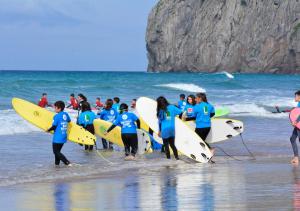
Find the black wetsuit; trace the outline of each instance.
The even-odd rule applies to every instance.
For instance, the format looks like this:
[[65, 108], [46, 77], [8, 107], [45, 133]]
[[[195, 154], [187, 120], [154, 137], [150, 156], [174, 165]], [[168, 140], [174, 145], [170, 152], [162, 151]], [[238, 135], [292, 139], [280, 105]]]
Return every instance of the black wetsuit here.
[[[137, 152], [138, 148], [138, 138], [137, 133], [122, 133], [121, 135], [125, 150], [125, 155], [127, 156], [131, 154], [134, 157]], [[116, 126], [117, 125], [113, 125], [106, 131], [109, 132], [115, 128]], [[136, 123], [137, 123], [137, 127], [140, 128], [140, 120], [137, 120]], [[131, 147], [131, 151], [130, 149]]]
[[[55, 156], [55, 165], [59, 165], [61, 160], [65, 165], [71, 164], [70, 163], [67, 159], [61, 152], [62, 146], [63, 148], [64, 143], [52, 143], [53, 152]], [[52, 127], [48, 129], [48, 132], [52, 131], [53, 129], [55, 132], [56, 126], [52, 126]]]
[[[195, 128], [195, 131], [200, 138], [205, 142], [207, 146], [211, 149], [211, 146], [205, 141], [211, 129], [211, 127], [206, 127], [208, 128]], [[196, 120], [196, 117], [189, 117], [191, 118], [186, 118], [186, 121]], [[215, 113], [211, 113], [210, 115], [211, 119], [214, 115], [215, 117]]]
[[[84, 128], [88, 131], [94, 135], [95, 133], [94, 127], [93, 124], [89, 124], [85, 126], [83, 124], [82, 127]], [[85, 150], [93, 150], [93, 145], [85, 145]]]

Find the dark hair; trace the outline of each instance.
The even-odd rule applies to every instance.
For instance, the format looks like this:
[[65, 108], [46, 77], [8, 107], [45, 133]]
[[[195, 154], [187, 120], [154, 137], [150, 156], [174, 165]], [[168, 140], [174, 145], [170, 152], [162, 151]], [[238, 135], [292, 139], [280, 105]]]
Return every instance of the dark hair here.
[[77, 95], [83, 99], [83, 101], [87, 101], [87, 99], [84, 95], [80, 93], [80, 94]]
[[300, 90], [299, 90], [295, 92], [295, 96], [296, 95], [300, 96]]
[[195, 95], [189, 95], [187, 98], [187, 102], [189, 105], [188, 98], [191, 98], [192, 100], [192, 105], [195, 105], [196, 103], [195, 99]]
[[180, 98], [186, 99], [185, 98], [185, 94], [180, 94]]
[[114, 97], [113, 100], [117, 103], [121, 102], [120, 101], [120, 98], [118, 97]]
[[81, 111], [83, 112], [87, 111], [91, 111], [91, 107], [89, 103], [85, 101], [81, 103]]
[[169, 103], [165, 97], [161, 96], [156, 99], [157, 103], [157, 117], [159, 117], [160, 110], [167, 111], [167, 107], [169, 104]]
[[72, 97], [75, 97], [74, 93], [73, 93], [69, 95]]
[[197, 97], [202, 99], [203, 102], [208, 102], [207, 98], [205, 93], [197, 93], [196, 95]]
[[120, 106], [120, 108], [119, 108], [122, 114], [124, 111], [128, 111], [128, 105], [124, 103], [123, 102]]
[[95, 99], [100, 101], [100, 98], [98, 97]]
[[61, 111], [63, 111], [65, 107], [65, 103], [62, 101], [56, 101], [54, 104], [54, 106], [61, 109]]
[[138, 99], [133, 99], [131, 100], [136, 102], [137, 100]]
[[105, 105], [106, 103], [105, 109], [107, 110], [111, 109], [113, 104], [113, 100], [111, 99], [107, 99]]
[[42, 96], [46, 96], [48, 94], [46, 93], [42, 93]]

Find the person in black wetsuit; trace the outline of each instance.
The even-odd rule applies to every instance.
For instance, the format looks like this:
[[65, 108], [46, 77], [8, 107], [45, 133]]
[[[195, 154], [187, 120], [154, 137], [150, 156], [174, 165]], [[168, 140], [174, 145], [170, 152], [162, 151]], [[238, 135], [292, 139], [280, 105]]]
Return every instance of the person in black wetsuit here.
[[[125, 149], [125, 160], [130, 160], [134, 159], [138, 149], [138, 145], [137, 126], [139, 129], [140, 125], [140, 122], [138, 118], [134, 113], [128, 112], [128, 105], [124, 103], [123, 102], [120, 106], [120, 114], [117, 118], [113, 123], [113, 124], [106, 132], [106, 134], [113, 130], [116, 126], [120, 126], [121, 128], [121, 135], [122, 139]], [[135, 123], [136, 121], [137, 125]]]

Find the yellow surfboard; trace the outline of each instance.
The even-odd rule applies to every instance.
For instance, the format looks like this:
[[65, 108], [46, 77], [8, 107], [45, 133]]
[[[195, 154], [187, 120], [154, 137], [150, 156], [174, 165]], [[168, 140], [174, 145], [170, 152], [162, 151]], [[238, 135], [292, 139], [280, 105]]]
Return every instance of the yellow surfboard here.
[[[17, 98], [13, 98], [12, 101], [12, 105], [15, 110], [19, 115], [32, 124], [36, 126], [46, 132], [51, 126], [55, 113], [47, 110], [25, 100]], [[94, 145], [96, 138], [95, 136], [86, 130], [82, 127], [71, 121], [68, 125], [68, 132], [67, 130], [68, 135], [67, 139], [70, 141], [81, 144], [88, 145]]]
[[[124, 146], [121, 135], [121, 128], [118, 126], [116, 127], [106, 135], [104, 135], [105, 131], [107, 131], [112, 124], [112, 123], [99, 119], [95, 119], [94, 122], [95, 133], [99, 136], [121, 147], [125, 147]], [[151, 145], [151, 139], [147, 133], [148, 132], [142, 131], [144, 130], [137, 129], [138, 141], [138, 154], [141, 154], [148, 153], [152, 152]]]

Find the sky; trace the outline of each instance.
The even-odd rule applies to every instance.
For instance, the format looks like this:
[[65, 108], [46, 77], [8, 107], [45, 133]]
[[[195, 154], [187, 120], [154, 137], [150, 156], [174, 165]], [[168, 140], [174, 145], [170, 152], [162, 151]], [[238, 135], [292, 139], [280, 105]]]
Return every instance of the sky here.
[[147, 63], [145, 36], [148, 15], [158, 0], [0, 0], [0, 70], [76, 70], [109, 71], [145, 71], [147, 67]]

